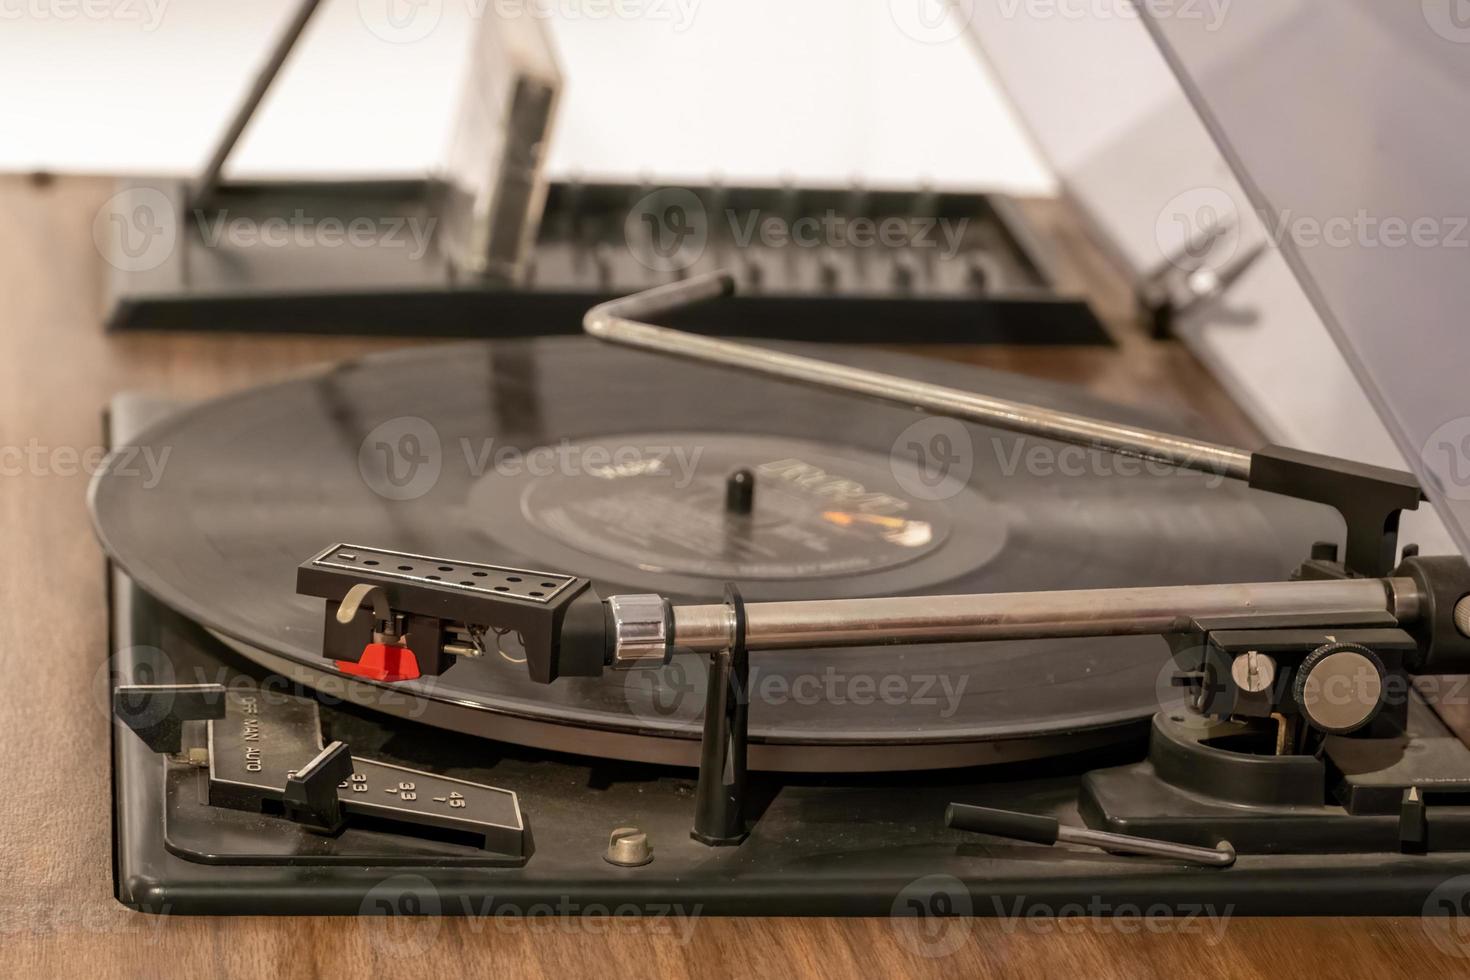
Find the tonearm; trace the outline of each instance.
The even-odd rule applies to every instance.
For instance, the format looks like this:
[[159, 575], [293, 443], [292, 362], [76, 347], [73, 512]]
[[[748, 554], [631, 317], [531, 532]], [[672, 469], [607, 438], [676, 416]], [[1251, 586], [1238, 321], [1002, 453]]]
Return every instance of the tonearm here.
[[[600, 597], [588, 580], [566, 575], [338, 544], [300, 565], [297, 591], [327, 599], [323, 653], [345, 671], [383, 683], [439, 674], [461, 657], [485, 656], [490, 634], [518, 633], [532, 678], [546, 684], [564, 676], [599, 676], [604, 670], [661, 667], [680, 654], [711, 657], [695, 837], [712, 845], [742, 840], [748, 656], [752, 651], [1155, 634], [1171, 638], [1179, 684], [1188, 689], [1192, 708], [1213, 717], [1275, 719], [1292, 735], [1281, 743], [1284, 752], [1326, 735], [1376, 738], [1404, 730], [1404, 706], [1385, 695], [1394, 681], [1415, 674], [1470, 674], [1470, 567], [1462, 557], [1398, 556], [1399, 514], [1417, 508], [1424, 495], [1411, 474], [1273, 446], [1255, 453], [854, 368], [777, 350], [685, 333], [642, 321], [733, 290], [729, 276], [695, 277], [601, 305], [586, 315], [586, 331], [602, 340], [893, 402], [910, 408], [1244, 481], [1253, 488], [1327, 504], [1342, 512], [1347, 528], [1345, 553], [1313, 555], [1293, 581], [951, 596], [909, 596], [745, 603], [733, 584], [721, 603], [676, 604], [661, 594]], [[1322, 693], [1330, 683], [1346, 689], [1345, 697], [1329, 699]]]

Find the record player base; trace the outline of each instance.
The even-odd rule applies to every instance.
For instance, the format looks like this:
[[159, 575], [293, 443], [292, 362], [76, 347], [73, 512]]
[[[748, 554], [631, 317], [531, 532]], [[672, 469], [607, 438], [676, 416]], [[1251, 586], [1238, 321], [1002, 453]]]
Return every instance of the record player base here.
[[[118, 720], [113, 725], [116, 896], [139, 911], [173, 915], [776, 915], [817, 916], [970, 914], [1011, 918], [1028, 914], [1198, 914], [1207, 907], [1231, 914], [1422, 914], [1435, 887], [1470, 869], [1468, 854], [1244, 854], [1234, 868], [1221, 871], [1161, 861], [1003, 842], [944, 829], [944, 807], [953, 800], [1075, 819], [1079, 786], [1089, 770], [1129, 763], [1143, 756], [1144, 740], [1058, 759], [942, 773], [752, 777], [757, 802], [751, 835], [740, 847], [708, 848], [690, 839], [695, 777], [693, 770], [581, 758], [460, 736], [330, 702], [320, 708], [326, 731], [361, 753], [392, 763], [515, 789], [535, 838], [534, 855], [521, 867], [500, 866], [472, 846], [354, 830], [326, 839], [275, 815], [222, 814], [201, 794], [166, 790], [165, 763]], [[176, 681], [222, 683], [234, 690], [260, 685], [267, 678], [201, 629], [142, 594], [120, 573], [114, 575], [114, 678], [138, 680], [170, 671]], [[611, 832], [630, 825], [649, 835], [655, 859], [642, 867], [619, 867], [603, 859]]]

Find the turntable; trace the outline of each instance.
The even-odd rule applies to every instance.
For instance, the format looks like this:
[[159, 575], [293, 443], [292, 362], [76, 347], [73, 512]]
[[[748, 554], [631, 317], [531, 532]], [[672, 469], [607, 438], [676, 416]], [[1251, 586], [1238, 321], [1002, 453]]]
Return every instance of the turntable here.
[[[113, 715], [117, 897], [137, 909], [177, 913], [494, 914], [497, 909], [831, 915], [1007, 914], [1020, 899], [1057, 908], [1421, 914], [1445, 881], [1470, 872], [1470, 756], [1454, 710], [1470, 667], [1470, 512], [1449, 463], [1423, 450], [1463, 408], [1462, 269], [1354, 250], [1305, 254], [1282, 247], [1414, 468], [1413, 474], [1275, 446], [1247, 453], [1183, 422], [1124, 411], [1061, 388], [873, 351], [740, 343], [656, 325], [732, 293], [728, 275], [691, 275], [591, 309], [584, 338], [491, 341], [392, 354], [195, 406], [122, 399], [111, 416], [114, 451], [91, 489], [95, 527], [113, 565], [114, 668], [102, 693]], [[1312, 167], [1270, 167], [1280, 139], [1231, 143], [1271, 185], [1252, 191], [1350, 214], [1372, 190], [1324, 180]], [[1254, 119], [1229, 92], [1215, 92], [1185, 20], [1151, 21], [1213, 127], [1243, 133]], [[1399, 539], [1400, 517], [1430, 499], [1463, 553], [1427, 557]], [[1391, 182], [1390, 213], [1436, 213], [1434, 175]], [[1415, 178], [1431, 165], [1407, 138], [1376, 159], [1377, 171]], [[1413, 359], [1391, 327], [1406, 319], [1439, 357]], [[1261, 30], [1268, 15], [1241, 13], [1234, 27]]]
[[[1470, 752], [1431, 708], [1433, 678], [1470, 667], [1465, 561], [1399, 552], [1398, 516], [1422, 500], [1414, 476], [1287, 449], [1239, 452], [1035, 383], [871, 352], [751, 347], [643, 323], [731, 289], [730, 280], [711, 275], [656, 289], [591, 311], [587, 338], [460, 345], [361, 359], [309, 377], [191, 407], [123, 401], [113, 415], [115, 450], [91, 494], [98, 533], [115, 564], [113, 677], [119, 898], [137, 908], [178, 912], [373, 913], [377, 904], [458, 913], [541, 905], [698, 908], [707, 913], [888, 914], [900, 909], [975, 911], [1014, 895], [1185, 907], [1229, 896], [1238, 912], [1291, 912], [1307, 888], [1329, 909], [1414, 911], [1470, 847]], [[152, 481], [129, 460], [167, 459]]]

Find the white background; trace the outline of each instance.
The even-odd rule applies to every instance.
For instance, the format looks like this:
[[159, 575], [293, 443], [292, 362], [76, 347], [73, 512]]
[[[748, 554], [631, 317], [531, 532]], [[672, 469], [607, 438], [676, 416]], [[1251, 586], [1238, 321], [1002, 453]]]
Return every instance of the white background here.
[[[1125, 0], [1067, 5], [971, 0], [546, 0], [554, 14], [546, 23], [568, 82], [549, 157], [552, 175], [664, 182], [742, 181], [954, 187], [1049, 195], [1064, 182], [1136, 272], [1143, 273], [1166, 257], [1155, 230], [1180, 182], [1237, 188]], [[200, 169], [296, 0], [0, 0], [0, 169], [125, 174], [186, 174]], [[435, 168], [444, 157], [476, 20], [492, 7], [530, 17], [529, 0], [325, 0], [238, 149], [227, 176], [416, 176]], [[1215, 323], [1208, 310], [1181, 323], [1182, 335], [1272, 439], [1397, 467], [1403, 461], [1297, 286], [1273, 252], [1235, 289], [1229, 316]], [[1433, 548], [1444, 532], [1431, 528], [1411, 532]]]
[[[554, 175], [692, 180], [720, 174], [728, 181], [843, 183], [856, 176], [874, 186], [920, 184], [1048, 193], [1055, 185], [969, 42], [958, 30], [929, 30], [915, 20], [917, 0], [549, 0], [552, 15], [547, 22], [569, 84], [550, 155]], [[288, 0], [0, 0], [0, 169], [180, 175], [199, 168], [295, 5]], [[419, 175], [442, 160], [475, 18], [496, 7], [530, 17], [529, 8], [511, 0], [325, 0], [236, 153], [229, 173], [236, 176]]]

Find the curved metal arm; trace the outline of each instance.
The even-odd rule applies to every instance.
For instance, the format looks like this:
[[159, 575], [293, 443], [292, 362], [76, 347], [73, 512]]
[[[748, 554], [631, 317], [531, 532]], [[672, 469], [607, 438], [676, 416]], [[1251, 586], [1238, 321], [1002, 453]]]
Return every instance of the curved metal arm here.
[[1250, 478], [1251, 454], [1242, 450], [978, 394], [746, 344], [707, 337], [641, 322], [704, 300], [734, 293], [734, 280], [728, 273], [715, 273], [647, 290], [594, 307], [584, 318], [584, 331], [600, 340], [861, 395], [1021, 433], [1105, 450], [1110, 452], [1242, 480]]

